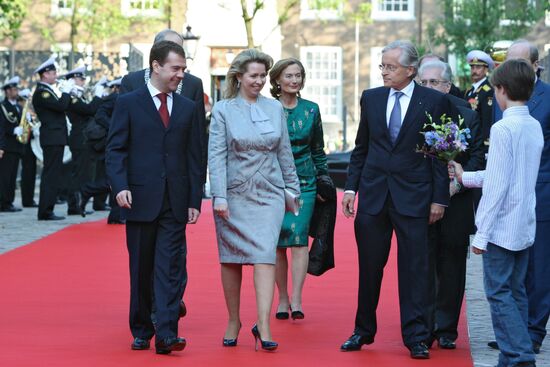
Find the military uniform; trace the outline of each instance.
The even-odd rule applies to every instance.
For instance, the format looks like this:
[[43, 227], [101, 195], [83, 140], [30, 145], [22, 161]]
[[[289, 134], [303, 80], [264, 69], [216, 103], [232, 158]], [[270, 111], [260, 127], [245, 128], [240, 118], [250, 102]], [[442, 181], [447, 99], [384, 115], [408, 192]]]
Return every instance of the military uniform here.
[[[4, 154], [0, 161], [0, 211], [5, 212], [13, 212], [22, 210], [13, 206], [15, 194], [18, 165], [24, 150], [24, 145], [19, 142], [14, 130], [18, 127], [21, 119], [21, 108], [16, 101], [11, 101], [6, 98], [0, 105], [0, 123], [2, 127], [0, 131], [2, 131], [4, 143]], [[9, 83], [16, 78], [12, 78], [3, 88], [5, 90], [8, 88], [17, 87], [18, 79], [16, 83]]]
[[[65, 111], [66, 112], [71, 101], [70, 94], [64, 93], [59, 97], [49, 84], [39, 82], [33, 95], [33, 105], [38, 118], [41, 122], [40, 131], [40, 142], [43, 152], [43, 167], [40, 186], [40, 194], [38, 214], [38, 220], [61, 219], [61, 217], [56, 217], [53, 212], [58, 192], [60, 187], [63, 167], [63, 158], [64, 148], [68, 143], [68, 131]], [[40, 73], [45, 68], [39, 68], [36, 72]], [[53, 67], [53, 60], [51, 64]]]
[[[489, 134], [493, 119], [493, 104], [497, 102], [494, 98], [494, 91], [488, 81], [487, 76], [485, 76], [473, 84], [470, 88], [465, 91], [464, 97], [470, 105], [479, 115], [481, 123], [481, 134], [483, 141], [484, 154], [487, 154], [489, 145]], [[494, 68], [494, 63], [490, 56], [484, 52], [479, 50], [473, 50], [468, 53], [467, 57], [467, 61], [470, 66], [484, 66], [488, 72]]]

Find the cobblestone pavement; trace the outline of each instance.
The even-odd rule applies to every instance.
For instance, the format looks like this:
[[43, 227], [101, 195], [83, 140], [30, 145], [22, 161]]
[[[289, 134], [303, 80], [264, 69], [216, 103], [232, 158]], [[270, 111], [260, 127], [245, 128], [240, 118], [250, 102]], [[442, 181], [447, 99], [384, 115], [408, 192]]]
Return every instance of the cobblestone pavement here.
[[[483, 367], [496, 366], [498, 359], [498, 351], [490, 349], [487, 345], [488, 341], [494, 340], [489, 310], [483, 289], [481, 256], [472, 254], [468, 260], [468, 265], [466, 291], [468, 327], [472, 353], [475, 367]], [[76, 224], [94, 220], [98, 220], [107, 217], [108, 212], [95, 212], [85, 218], [78, 216], [66, 216], [66, 220], [56, 221], [40, 221], [36, 220], [37, 208], [25, 208], [19, 213], [0, 213], [0, 255], [8, 251], [46, 236], [72, 224]], [[537, 358], [537, 367], [550, 367], [550, 343], [547, 337]], [[56, 214], [65, 216], [67, 209], [66, 203], [55, 207]], [[15, 203], [20, 204], [20, 198], [16, 197]], [[92, 206], [88, 204], [88, 209]]]

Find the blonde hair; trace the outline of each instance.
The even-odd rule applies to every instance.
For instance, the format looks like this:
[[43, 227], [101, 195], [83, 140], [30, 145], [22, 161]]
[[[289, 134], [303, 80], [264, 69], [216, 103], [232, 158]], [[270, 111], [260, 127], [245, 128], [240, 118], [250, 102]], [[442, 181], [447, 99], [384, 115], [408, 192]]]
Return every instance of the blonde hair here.
[[271, 87], [270, 92], [273, 97], [277, 99], [281, 96], [281, 91], [280, 87], [277, 83], [277, 79], [281, 76], [282, 72], [289, 66], [293, 65], [297, 65], [300, 69], [302, 80], [300, 90], [304, 88], [306, 76], [305, 69], [302, 63], [298, 59], [294, 58], [287, 58], [278, 61], [269, 72], [270, 81]]
[[238, 95], [239, 87], [237, 76], [245, 73], [249, 64], [253, 62], [259, 63], [265, 65], [266, 71], [267, 73], [273, 64], [273, 59], [268, 55], [256, 49], [246, 49], [238, 54], [230, 65], [226, 78], [226, 88], [224, 94], [224, 98], [231, 99], [229, 98], [234, 98]]

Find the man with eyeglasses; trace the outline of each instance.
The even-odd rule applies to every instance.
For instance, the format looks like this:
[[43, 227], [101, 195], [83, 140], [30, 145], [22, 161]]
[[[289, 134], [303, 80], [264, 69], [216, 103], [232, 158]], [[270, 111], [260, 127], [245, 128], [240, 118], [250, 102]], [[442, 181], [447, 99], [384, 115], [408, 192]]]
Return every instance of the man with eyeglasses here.
[[[439, 347], [443, 349], [455, 349], [458, 332], [458, 325], [465, 287], [466, 271], [466, 260], [468, 251], [469, 235], [475, 233], [473, 208], [475, 199], [472, 189], [466, 189], [456, 182], [451, 182], [449, 188], [450, 202], [442, 219], [429, 227], [429, 236], [432, 266], [432, 277], [435, 291], [434, 298], [432, 320], [432, 338], [438, 341]], [[484, 160], [479, 117], [463, 99], [448, 95], [448, 97], [457, 108], [464, 121], [465, 127], [469, 128], [471, 138], [468, 139], [468, 150], [455, 159], [471, 171], [482, 169]], [[421, 85], [448, 94], [452, 82], [452, 72], [450, 66], [446, 63], [436, 60], [423, 63], [419, 70], [418, 78]]]
[[[447, 97], [440, 93], [416, 84], [414, 78], [417, 72], [418, 52], [409, 41], [395, 41], [383, 48], [380, 68], [385, 86], [364, 91], [361, 98], [361, 117], [356, 139], [356, 145], [351, 156], [342, 207], [346, 218], [355, 217], [355, 230], [359, 261], [359, 281], [358, 304], [353, 334], [341, 347], [342, 351], [359, 351], [363, 345], [373, 344], [377, 329], [376, 313], [384, 267], [390, 251], [393, 230], [397, 235], [400, 309], [403, 344], [409, 349], [411, 358], [426, 359], [430, 357], [427, 342], [431, 341], [430, 318], [431, 297], [430, 254], [428, 236], [428, 225], [436, 222], [442, 218], [449, 201], [449, 182], [445, 165], [415, 152], [416, 147], [425, 141], [420, 133], [428, 119], [427, 114], [438, 120], [443, 114], [454, 116], [455, 111]], [[354, 207], [356, 192], [358, 195], [357, 216]]]
[[465, 92], [464, 96], [465, 100], [469, 102], [472, 108], [479, 114], [481, 122], [482, 140], [483, 138], [485, 154], [488, 152], [489, 140], [489, 134], [493, 119], [494, 92], [488, 80], [487, 75], [494, 67], [494, 62], [488, 54], [480, 50], [472, 50], [467, 55], [467, 61], [470, 67], [472, 86]]

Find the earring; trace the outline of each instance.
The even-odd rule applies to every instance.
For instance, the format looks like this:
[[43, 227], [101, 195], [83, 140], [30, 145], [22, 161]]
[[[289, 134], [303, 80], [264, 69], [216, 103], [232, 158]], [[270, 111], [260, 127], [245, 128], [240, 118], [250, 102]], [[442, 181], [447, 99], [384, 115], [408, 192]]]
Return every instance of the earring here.
[[280, 84], [277, 84], [277, 91], [281, 91], [281, 87]]
[[239, 89], [241, 84], [241, 83], [239, 80], [237, 83], [237, 89]]

